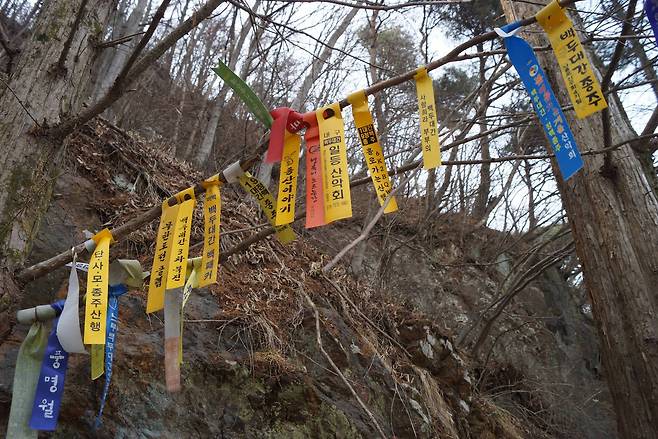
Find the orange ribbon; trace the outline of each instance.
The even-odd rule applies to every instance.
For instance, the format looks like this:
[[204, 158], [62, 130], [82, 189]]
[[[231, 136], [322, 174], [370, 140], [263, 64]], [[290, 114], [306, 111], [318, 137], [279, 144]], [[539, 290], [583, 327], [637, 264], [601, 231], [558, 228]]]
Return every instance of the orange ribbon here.
[[316, 115], [314, 111], [303, 114], [303, 121], [307, 127], [304, 136], [306, 147], [306, 168], [307, 172], [306, 187], [306, 228], [311, 228], [326, 225], [324, 214], [322, 172], [322, 168], [319, 141], [319, 129]]

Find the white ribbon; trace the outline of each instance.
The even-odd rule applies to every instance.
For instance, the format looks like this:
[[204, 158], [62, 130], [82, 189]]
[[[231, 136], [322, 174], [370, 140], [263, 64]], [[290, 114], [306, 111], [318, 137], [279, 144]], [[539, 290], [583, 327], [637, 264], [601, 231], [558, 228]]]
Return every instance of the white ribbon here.
[[243, 175], [245, 171], [241, 168], [239, 160], [237, 161], [227, 167], [223, 172], [223, 174], [226, 179], [228, 183], [234, 183], [238, 181], [239, 177]]
[[79, 283], [77, 273], [77, 263], [76, 265], [77, 254], [74, 253], [69, 279], [68, 291], [64, 307], [57, 326], [57, 336], [63, 348], [70, 353], [87, 353], [84, 347], [83, 341], [80, 329], [79, 314]]

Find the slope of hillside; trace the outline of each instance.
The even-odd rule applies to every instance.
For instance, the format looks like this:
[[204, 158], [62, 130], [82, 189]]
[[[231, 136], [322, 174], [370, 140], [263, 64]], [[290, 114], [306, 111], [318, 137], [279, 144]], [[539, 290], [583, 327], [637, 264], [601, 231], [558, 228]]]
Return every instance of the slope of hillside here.
[[[89, 381], [89, 356], [71, 356], [59, 427], [53, 437], [155, 437], [370, 438], [382, 435], [389, 438], [446, 437], [516, 438], [545, 436], [535, 424], [520, 420], [474, 390], [474, 375], [467, 359], [455, 347], [444, 316], [423, 314], [384, 290], [354, 279], [341, 266], [325, 276], [320, 270], [327, 257], [303, 237], [286, 247], [269, 238], [232, 257], [220, 270], [220, 285], [194, 292], [185, 310], [183, 389], [179, 394], [167, 394], [164, 384], [162, 315], [145, 315], [145, 291], [133, 290], [122, 299], [112, 385], [102, 427], [97, 433], [91, 429], [102, 389], [102, 381]], [[117, 225], [158, 202], [164, 196], [190, 185], [200, 177], [192, 169], [171, 159], [158, 145], [147, 144], [98, 119], [72, 138], [52, 203], [31, 256], [33, 263], [64, 250], [84, 239], [83, 231]], [[263, 221], [254, 205], [238, 188], [227, 187], [223, 190], [222, 249], [231, 248]], [[14, 362], [27, 328], [20, 324], [0, 348], [0, 434], [4, 431], [10, 404]], [[65, 293], [66, 270], [62, 269], [29, 284], [23, 307], [51, 302]], [[138, 258], [146, 268], [150, 266], [156, 223], [111, 248], [113, 256]], [[200, 227], [195, 227], [192, 242], [200, 240]], [[195, 224], [201, 224], [199, 211]]]

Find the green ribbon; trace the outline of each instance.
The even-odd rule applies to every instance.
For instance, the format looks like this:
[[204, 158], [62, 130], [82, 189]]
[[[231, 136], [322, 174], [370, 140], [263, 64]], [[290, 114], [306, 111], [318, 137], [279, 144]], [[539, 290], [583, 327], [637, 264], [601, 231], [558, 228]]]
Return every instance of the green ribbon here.
[[260, 121], [269, 129], [273, 123], [273, 119], [266, 107], [250, 87], [227, 66], [222, 62], [220, 60], [218, 66], [212, 69], [219, 77], [223, 79], [225, 83], [231, 87], [234, 92], [238, 95], [247, 106], [255, 117]]
[[48, 338], [48, 332], [42, 323], [37, 321], [31, 327], [19, 350], [16, 363], [12, 394], [12, 399], [7, 434], [7, 438], [24, 439], [36, 439], [39, 431], [30, 429], [28, 424], [30, 419], [42, 362]]

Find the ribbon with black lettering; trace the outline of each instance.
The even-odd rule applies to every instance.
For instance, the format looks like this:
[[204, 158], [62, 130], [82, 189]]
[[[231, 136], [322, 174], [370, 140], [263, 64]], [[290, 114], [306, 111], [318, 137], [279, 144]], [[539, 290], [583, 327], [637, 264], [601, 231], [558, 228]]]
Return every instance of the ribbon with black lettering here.
[[298, 134], [286, 132], [286, 138], [284, 144], [280, 170], [278, 193], [276, 206], [277, 206], [275, 222], [276, 226], [289, 224], [294, 221], [299, 159], [301, 139]]
[[495, 29], [499, 36], [503, 37], [509, 58], [514, 66], [531, 98], [533, 106], [550, 144], [554, 151], [563, 180], [567, 180], [584, 166], [574, 138], [569, 126], [544, 72], [540, 66], [530, 45], [514, 33], [518, 28], [518, 23], [513, 23], [501, 29]]
[[165, 200], [162, 205], [162, 213], [158, 229], [156, 240], [156, 245], [150, 277], [147, 301], [146, 312], [151, 313], [164, 308], [164, 298], [168, 271], [175, 226], [179, 208], [180, 207], [178, 203], [173, 206], [169, 205], [168, 200]]
[[220, 234], [221, 204], [219, 175], [215, 175], [203, 183], [205, 188], [204, 209], [204, 242], [201, 266], [201, 273], [199, 281], [202, 287], [217, 283], [218, 265], [220, 254]]
[[307, 126], [304, 136], [306, 152], [306, 221], [305, 228], [311, 228], [321, 226], [326, 224], [324, 219], [323, 188], [322, 167], [319, 143], [319, 130], [316, 112], [308, 112], [303, 115], [303, 119]]
[[180, 390], [180, 366], [178, 360], [178, 352], [180, 341], [180, 311], [182, 304], [182, 289], [185, 282], [189, 249], [189, 242], [192, 224], [192, 219], [195, 202], [194, 188], [189, 188], [176, 195], [179, 205], [179, 209], [174, 232], [167, 278], [164, 309], [165, 329], [165, 374], [167, 390], [172, 393]]
[[[374, 125], [373, 119], [368, 107], [367, 98], [364, 91], [363, 90], [350, 94], [347, 99], [351, 105], [355, 123], [366, 161], [377, 196], [382, 207], [392, 190], [390, 179], [384, 157]], [[389, 213], [397, 211], [398, 207], [394, 196], [389, 201], [385, 208], [384, 213]]]
[[90, 258], [86, 294], [84, 338], [84, 343], [94, 345], [103, 345], [105, 342], [107, 303], [107, 299], [109, 275], [109, 249], [112, 236], [108, 229], [104, 229], [92, 238], [96, 245]]
[[417, 68], [414, 78], [416, 87], [420, 119], [420, 135], [424, 169], [432, 169], [441, 165], [441, 152], [438, 135], [438, 127], [434, 94], [433, 83], [425, 67]]
[[[63, 392], [68, 361], [68, 354], [61, 345], [57, 336], [57, 325], [58, 317], [54, 322], [43, 357], [39, 378], [37, 383], [29, 426], [35, 430], [52, 431], [56, 429]], [[50, 305], [56, 310], [57, 314], [61, 314], [64, 304], [63, 300]]]
[[276, 231], [275, 235], [282, 244], [286, 244], [295, 240], [296, 236], [291, 226], [289, 225], [278, 226], [275, 224], [276, 210], [276, 204], [272, 195], [263, 183], [248, 172], [244, 172], [237, 178], [243, 189], [253, 195], [259, 205], [270, 223], [274, 227]]
[[322, 166], [325, 222], [330, 223], [337, 220], [352, 217], [351, 197], [343, 121], [339, 103], [335, 103], [316, 110], [316, 116], [318, 121], [320, 142], [320, 151]]
[[584, 118], [607, 107], [607, 103], [600, 87], [599, 81], [593, 72], [589, 61], [571, 21], [557, 1], [554, 0], [536, 14], [537, 21], [547, 34], [561, 70], [562, 76], [567, 87], [568, 92], [578, 118]]

